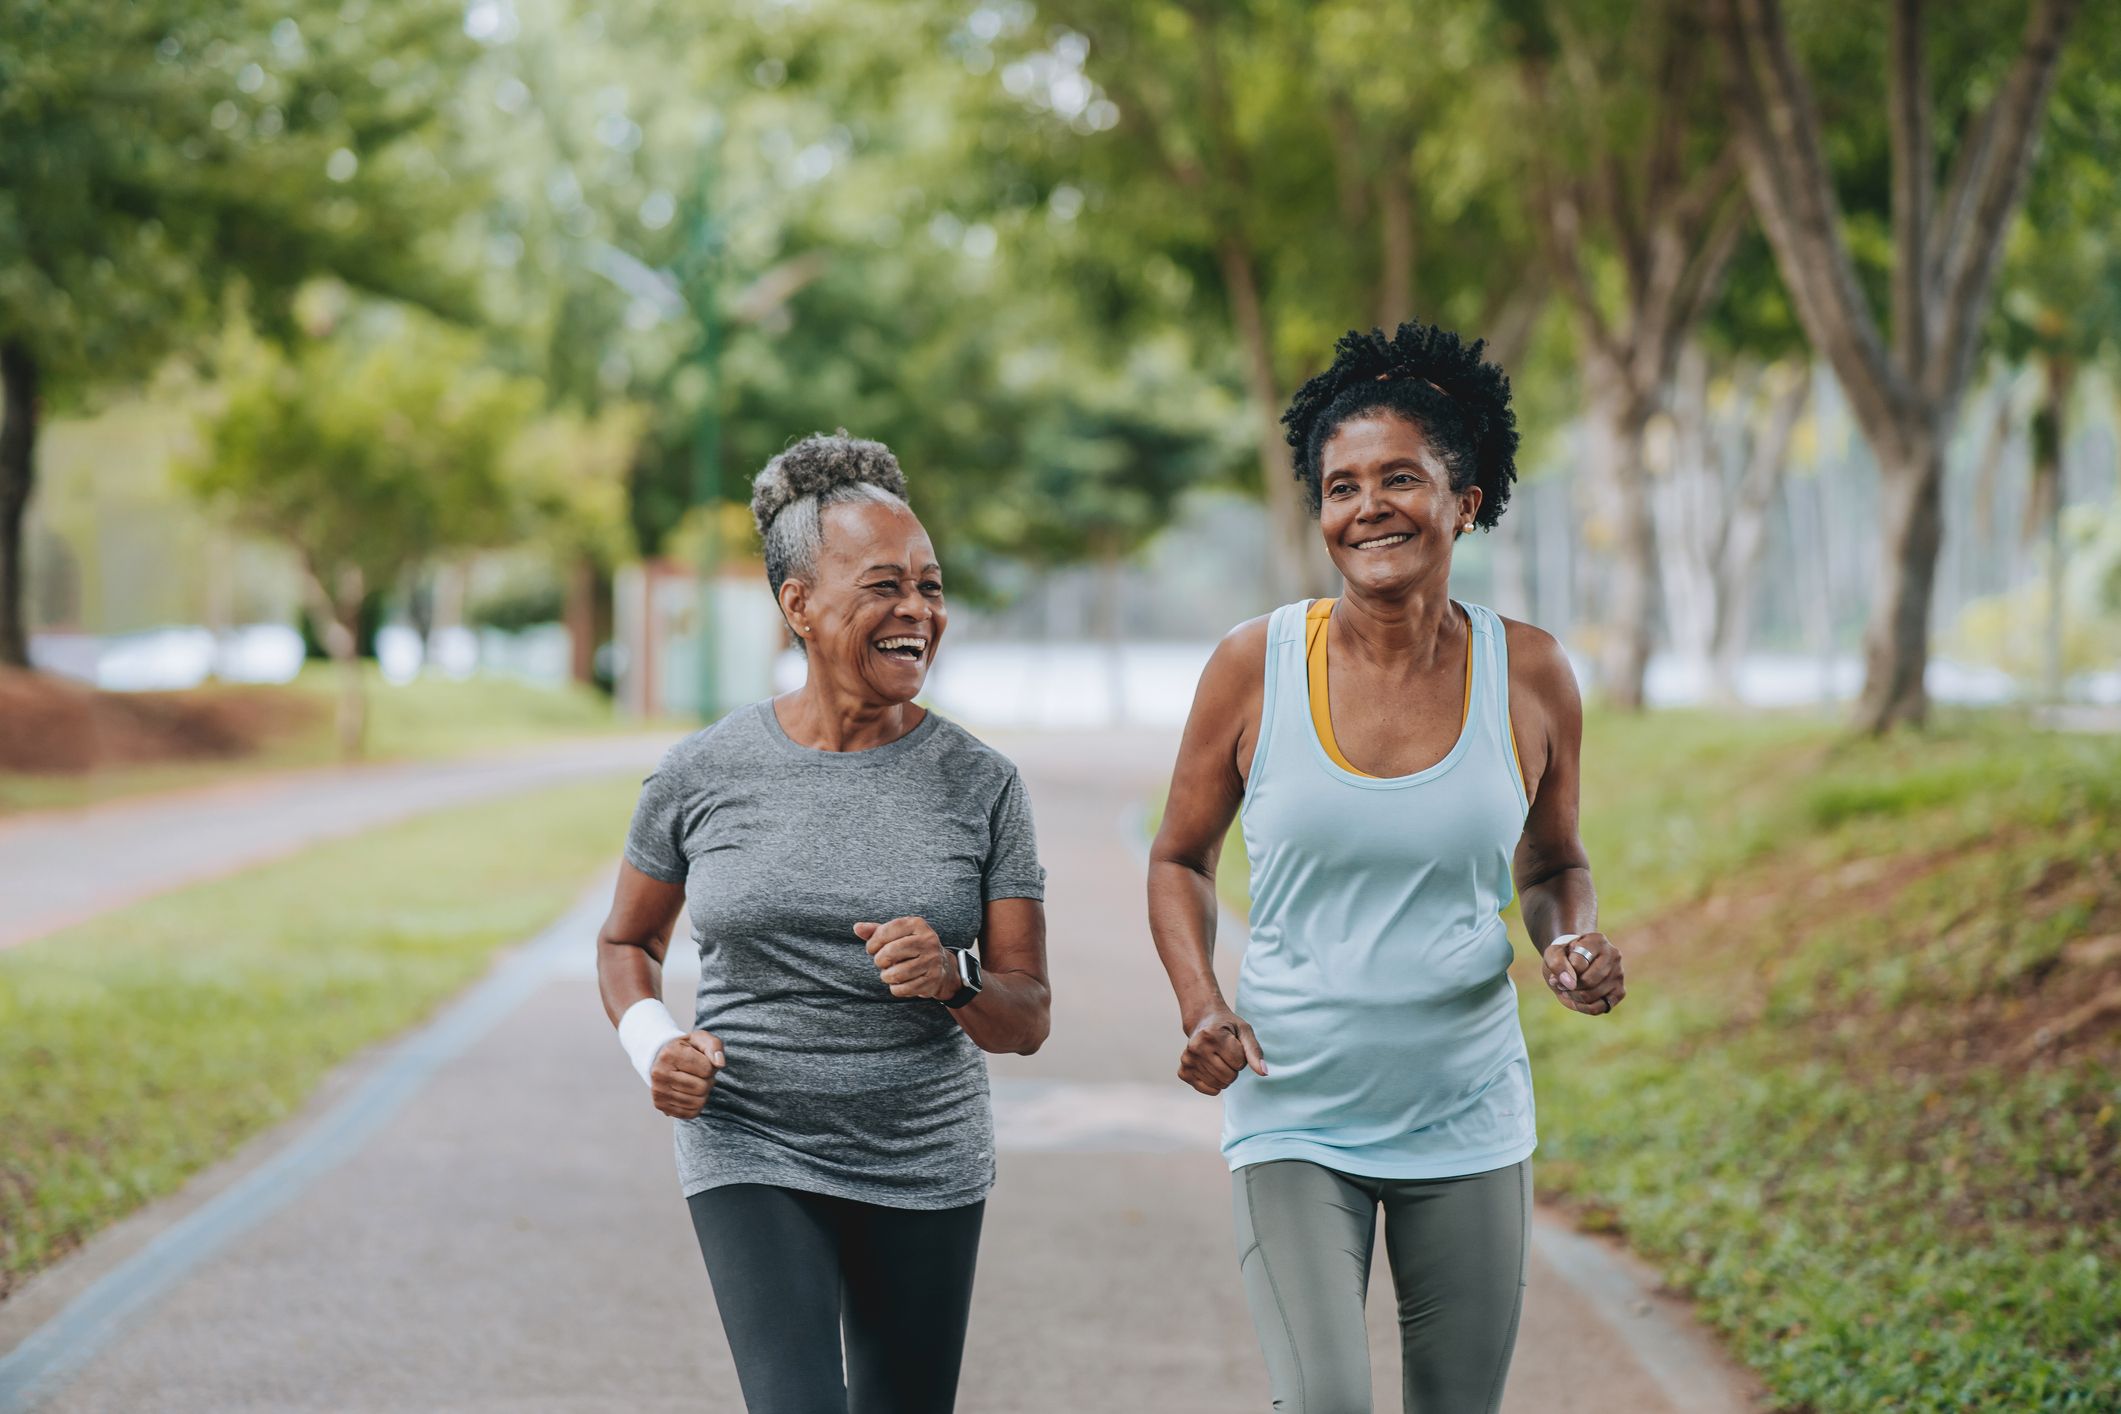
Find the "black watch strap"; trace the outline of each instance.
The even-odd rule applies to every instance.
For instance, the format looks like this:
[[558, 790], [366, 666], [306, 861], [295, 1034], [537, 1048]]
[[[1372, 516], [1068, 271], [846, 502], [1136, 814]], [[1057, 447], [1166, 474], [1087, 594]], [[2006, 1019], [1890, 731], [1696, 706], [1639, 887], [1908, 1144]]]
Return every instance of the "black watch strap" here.
[[968, 1004], [981, 992], [982, 980], [977, 956], [970, 949], [950, 948], [964, 984], [955, 994], [942, 1002], [947, 1008], [956, 1009]]

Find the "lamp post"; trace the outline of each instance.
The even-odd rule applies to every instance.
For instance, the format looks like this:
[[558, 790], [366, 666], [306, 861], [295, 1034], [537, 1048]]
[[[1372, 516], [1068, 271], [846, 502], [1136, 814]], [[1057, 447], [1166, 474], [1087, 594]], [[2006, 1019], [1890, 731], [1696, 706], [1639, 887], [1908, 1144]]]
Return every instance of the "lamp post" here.
[[591, 268], [622, 290], [656, 310], [659, 322], [690, 316], [700, 333], [692, 360], [700, 372], [705, 390], [696, 420], [692, 452], [691, 501], [703, 513], [704, 527], [696, 570], [699, 576], [695, 643], [697, 706], [701, 718], [711, 721], [721, 714], [716, 583], [720, 565], [721, 481], [718, 408], [716, 392], [714, 295], [710, 279], [714, 236], [703, 195], [693, 213], [684, 284], [669, 271], [655, 269], [608, 242], [595, 242], [588, 251]]
[[715, 345], [716, 328], [713, 291], [708, 277], [712, 259], [712, 229], [703, 195], [694, 219], [690, 252], [691, 296], [687, 301], [700, 333], [696, 358], [705, 389], [695, 425], [692, 465], [692, 496], [694, 507], [704, 509], [705, 530], [699, 553], [699, 623], [697, 639], [699, 712], [703, 720], [712, 721], [721, 714], [720, 693], [717, 579], [720, 565], [722, 497]]

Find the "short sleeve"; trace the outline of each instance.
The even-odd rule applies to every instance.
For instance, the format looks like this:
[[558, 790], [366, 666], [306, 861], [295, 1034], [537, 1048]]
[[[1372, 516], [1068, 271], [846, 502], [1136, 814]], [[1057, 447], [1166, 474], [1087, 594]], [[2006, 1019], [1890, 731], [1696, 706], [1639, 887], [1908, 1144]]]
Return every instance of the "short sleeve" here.
[[656, 770], [645, 779], [629, 828], [624, 850], [625, 859], [642, 872], [665, 883], [682, 884], [686, 881], [689, 864], [684, 847], [688, 792], [685, 773], [672, 768], [675, 749], [666, 753]]
[[1013, 768], [992, 810], [990, 825], [990, 846], [983, 873], [983, 899], [1020, 898], [1043, 900], [1046, 873], [1039, 861], [1030, 803], [1019, 774]]

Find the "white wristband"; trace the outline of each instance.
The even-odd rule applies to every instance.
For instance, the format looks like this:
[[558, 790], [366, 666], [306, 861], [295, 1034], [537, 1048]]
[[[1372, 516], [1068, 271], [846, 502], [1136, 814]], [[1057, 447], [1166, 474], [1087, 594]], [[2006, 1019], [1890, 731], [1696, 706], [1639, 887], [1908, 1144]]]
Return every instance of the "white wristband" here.
[[635, 1002], [622, 1016], [618, 1024], [619, 1041], [639, 1075], [647, 1083], [655, 1059], [665, 1044], [686, 1034], [676, 1025], [660, 999], [651, 997]]

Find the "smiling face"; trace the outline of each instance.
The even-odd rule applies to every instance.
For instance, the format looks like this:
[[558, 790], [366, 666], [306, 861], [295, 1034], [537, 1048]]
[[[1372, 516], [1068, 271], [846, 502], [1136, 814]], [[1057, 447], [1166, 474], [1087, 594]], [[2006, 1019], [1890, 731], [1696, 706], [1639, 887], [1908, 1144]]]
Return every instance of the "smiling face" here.
[[876, 703], [905, 703], [919, 695], [947, 622], [940, 568], [925, 530], [909, 509], [872, 500], [827, 505], [822, 516], [823, 536], [812, 583], [792, 578], [781, 586], [783, 612], [806, 644], [811, 674], [835, 689]]
[[1320, 525], [1329, 554], [1350, 587], [1378, 593], [1403, 589], [1434, 575], [1448, 576], [1451, 548], [1457, 534], [1473, 521], [1483, 498], [1478, 486], [1453, 491], [1448, 470], [1418, 425], [1394, 413], [1382, 410], [1347, 419], [1320, 447]]

